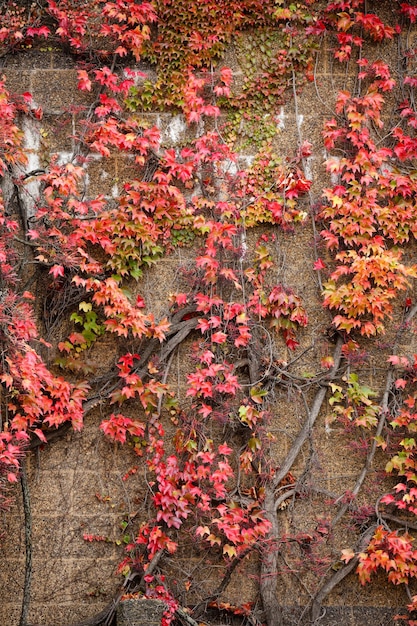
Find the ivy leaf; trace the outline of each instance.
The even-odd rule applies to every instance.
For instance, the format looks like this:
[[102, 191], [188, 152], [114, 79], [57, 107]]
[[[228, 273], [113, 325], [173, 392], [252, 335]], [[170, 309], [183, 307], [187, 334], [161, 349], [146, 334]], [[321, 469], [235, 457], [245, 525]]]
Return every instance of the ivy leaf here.
[[347, 563], [355, 557], [355, 552], [350, 549], [343, 549], [341, 553], [341, 560], [342, 560], [346, 563]]
[[324, 269], [327, 267], [321, 258], [318, 258], [315, 262], [313, 266], [315, 270], [319, 271]]
[[224, 332], [220, 331], [214, 333], [211, 338], [212, 343], [222, 344], [226, 342], [227, 338], [227, 336]]
[[237, 552], [235, 547], [230, 545], [231, 544], [226, 544], [223, 548], [223, 554], [228, 554], [226, 555], [230, 558], [237, 556]]
[[61, 265], [54, 265], [50, 268], [49, 273], [51, 273], [56, 280], [59, 277], [64, 277], [65, 273], [65, 270], [63, 266]]
[[35, 428], [33, 431], [39, 438], [42, 442], [47, 443], [47, 440], [45, 435], [41, 429]]
[[93, 303], [84, 301], [79, 304], [79, 310], [86, 312], [88, 312], [92, 311], [92, 304]]

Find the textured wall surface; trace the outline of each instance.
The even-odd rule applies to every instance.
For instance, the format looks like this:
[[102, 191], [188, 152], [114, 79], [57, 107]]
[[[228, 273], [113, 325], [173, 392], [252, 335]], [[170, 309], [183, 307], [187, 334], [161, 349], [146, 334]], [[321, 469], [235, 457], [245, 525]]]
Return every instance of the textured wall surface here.
[[[114, 570], [123, 554], [120, 538], [120, 528], [127, 515], [134, 516], [143, 505], [146, 492], [141, 471], [127, 486], [121, 478], [135, 461], [134, 456], [109, 443], [97, 428], [104, 409], [100, 407], [88, 415], [84, 429], [79, 433], [68, 432], [64, 438], [28, 456], [26, 467], [32, 507], [33, 531], [33, 576], [29, 623], [45, 626], [62, 626], [87, 618], [106, 604], [119, 586]], [[77, 123], [77, 107], [90, 104], [90, 95], [76, 91], [76, 71], [70, 58], [57, 51], [35, 51], [31, 54], [9, 56], [3, 69], [9, 90], [32, 92], [35, 103], [43, 107], [44, 119], [25, 128], [26, 145], [30, 158], [29, 169], [41, 167], [45, 155], [56, 152], [64, 161], [74, 148], [71, 136]], [[314, 150], [308, 164], [313, 181], [312, 195], [318, 198], [322, 186], [329, 183], [323, 172], [324, 151], [321, 134], [323, 120], [333, 105], [336, 90], [349, 85], [349, 76], [331, 66], [326, 50], [322, 50], [317, 67], [316, 81], [306, 87], [299, 97], [280, 110], [279, 120], [280, 132], [276, 140], [277, 152], [284, 155], [295, 146], [300, 135], [311, 142]], [[276, 257], [279, 261], [277, 278], [292, 286], [303, 299], [312, 323], [301, 334], [300, 350], [312, 348], [300, 366], [300, 375], [318, 361], [320, 349], [314, 343], [314, 334], [325, 329], [330, 322], [319, 301], [316, 274], [313, 270], [312, 241], [315, 235], [308, 221], [295, 235], [277, 232]], [[392, 623], [392, 611], [401, 601], [394, 591], [378, 586], [363, 591], [353, 574], [330, 597], [319, 625], [384, 626]], [[24, 519], [20, 494], [16, 489], [16, 502], [10, 513], [4, 516], [6, 535], [0, 558], [0, 624], [18, 626], [24, 571]], [[326, 431], [322, 414], [308, 444], [315, 446], [314, 466], [310, 468], [312, 479], [324, 492], [341, 493], [353, 485], [363, 460], [345, 446], [335, 427]], [[181, 249], [158, 263], [141, 281], [140, 288], [156, 318], [162, 318], [167, 308], [166, 295], [178, 288], [181, 281], [179, 266], [192, 267], [192, 251]], [[110, 197], [116, 196], [124, 178], [132, 174], [134, 166], [128, 157], [116, 155], [104, 162], [99, 157], [88, 164], [88, 194], [103, 193]], [[272, 432], [277, 436], [274, 451], [278, 464], [298, 432], [302, 411], [301, 400], [282, 393], [277, 397]], [[284, 594], [291, 623], [303, 624], [302, 610], [295, 608], [308, 600], [308, 580], [299, 587], [283, 575], [278, 582], [278, 594]], [[161, 128], [166, 145], [180, 144], [188, 131], [179, 115], [148, 113], [143, 116]], [[254, 561], [252, 578], [240, 579], [238, 569], [227, 591], [227, 601], [238, 603], [256, 599], [258, 564]], [[319, 496], [316, 500], [295, 501], [291, 511], [292, 523], [302, 531], [326, 508]], [[104, 340], [98, 342], [89, 355], [104, 371], [115, 359], [115, 347]], [[185, 345], [174, 359], [171, 383], [180, 385], [187, 349]], [[190, 560], [184, 547], [183, 574], [198, 577], [198, 559]], [[378, 366], [379, 352], [371, 355], [371, 381], [377, 388], [381, 381]], [[82, 538], [84, 534], [103, 535], [107, 541], [92, 544]], [[303, 450], [293, 472], [303, 471], [307, 450]], [[350, 542], [342, 530], [335, 540], [342, 548]], [[238, 61], [231, 52], [228, 61], [239, 72]], [[156, 625], [158, 620], [149, 614], [147, 626]], [[249, 248], [255, 242], [255, 234], [250, 234], [248, 242]], [[290, 358], [282, 343], [282, 360]], [[246, 149], [241, 155], [242, 161], [251, 156]], [[121, 615], [119, 624], [132, 624]]]

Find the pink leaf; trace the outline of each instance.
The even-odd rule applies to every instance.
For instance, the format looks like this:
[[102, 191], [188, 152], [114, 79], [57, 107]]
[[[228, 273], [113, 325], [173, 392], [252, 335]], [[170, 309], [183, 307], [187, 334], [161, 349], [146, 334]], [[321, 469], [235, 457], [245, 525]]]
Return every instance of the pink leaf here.
[[225, 443], [220, 445], [219, 444], [218, 450], [220, 454], [227, 455], [231, 454], [231, 453], [233, 450]]
[[390, 504], [396, 501], [393, 495], [391, 494], [387, 494], [381, 498], [381, 503], [386, 504]]
[[35, 433], [42, 442], [47, 443], [47, 440], [44, 434], [41, 429], [35, 428], [33, 432]]
[[63, 277], [65, 272], [65, 270], [63, 266], [61, 265], [53, 265], [49, 271], [50, 275], [51, 273], [56, 280], [59, 276]]
[[224, 332], [220, 331], [215, 333], [214, 333], [211, 338], [212, 343], [216, 343], [221, 344], [225, 343], [227, 336]]

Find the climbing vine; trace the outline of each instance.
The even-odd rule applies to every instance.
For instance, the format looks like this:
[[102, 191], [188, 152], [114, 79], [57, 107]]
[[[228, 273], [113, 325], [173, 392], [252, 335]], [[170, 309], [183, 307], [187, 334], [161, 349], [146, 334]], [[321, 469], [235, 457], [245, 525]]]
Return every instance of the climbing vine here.
[[[401, 353], [405, 335], [414, 329], [413, 280], [417, 275], [412, 253], [417, 230], [415, 50], [409, 45], [417, 14], [411, 3], [397, 2], [388, 16], [361, 0], [321, 2], [190, 0], [136, 3], [129, 0], [9, 2], [1, 7], [0, 54], [3, 59], [48, 45], [73, 57], [79, 90], [91, 104], [77, 108], [72, 136], [75, 148], [70, 158], [49, 154], [42, 168], [30, 169], [23, 133], [24, 123], [42, 121], [43, 112], [29, 92], [14, 94], [3, 77], [0, 83], [0, 309], [1, 323], [0, 508], [8, 506], [12, 483], [24, 478], [23, 458], [69, 429], [82, 430], [84, 417], [100, 406], [100, 432], [111, 442], [122, 445], [133, 464], [122, 479], [129, 486], [138, 472], [146, 475], [148, 509], [122, 525], [124, 549], [117, 572], [125, 578], [117, 597], [90, 624], [111, 623], [122, 596], [156, 598], [165, 601], [164, 625], [206, 619], [207, 607], [256, 625], [281, 626], [287, 618], [277, 590], [282, 570], [310, 585], [306, 605], [315, 624], [328, 594], [355, 568], [363, 585], [380, 569], [391, 583], [407, 587], [409, 612], [398, 617], [416, 625], [417, 597], [411, 590], [417, 571], [413, 534], [416, 529], [415, 355]], [[298, 109], [303, 87], [320, 89], [316, 67], [323, 45], [329, 49], [332, 65], [353, 79], [328, 103], [323, 132], [326, 185], [311, 174], [309, 163], [316, 153], [312, 137], [304, 137]], [[313, 484], [314, 430], [324, 413], [326, 437], [334, 431], [363, 454], [363, 468], [352, 487], [338, 494]], [[280, 240], [303, 237], [312, 229], [311, 262], [325, 321], [310, 347], [305, 347], [313, 306], [285, 277], [278, 253]], [[192, 268], [184, 266], [161, 315], [154, 315], [142, 292], [143, 279], [180, 248], [193, 253]], [[211, 579], [201, 595], [199, 576], [181, 581], [163, 573], [161, 563], [180, 561], [183, 540], [222, 572], [217, 587]], [[262, 612], [251, 604], [234, 605], [221, 600], [235, 571], [256, 560], [259, 566]], [[117, 153], [132, 164], [130, 177], [118, 182], [112, 196], [88, 192], [89, 166], [94, 158], [104, 163]], [[315, 528], [280, 522], [299, 500], [313, 495], [328, 498], [325, 513], [315, 518]], [[281, 451], [276, 425], [283, 395], [305, 413], [284, 455]], [[182, 141], [169, 146], [159, 125], [150, 123], [146, 111], [179, 115], [187, 132]], [[279, 114], [285, 106], [294, 107], [298, 142], [287, 155], [278, 153]], [[388, 337], [385, 389], [370, 382], [372, 350], [382, 350], [385, 332]], [[112, 345], [116, 363], [103, 376], [89, 357], [104, 338]], [[355, 530], [357, 543], [341, 550], [333, 538], [341, 521]], [[380, 455], [385, 455], [385, 480], [373, 490], [365, 487]], [[170, 377], [175, 354], [184, 359], [183, 383], [177, 390]], [[401, 56], [396, 67], [381, 58], [394, 41]], [[234, 50], [241, 73], [223, 61]], [[311, 349], [313, 370], [298, 367]], [[85, 532], [85, 541], [104, 541], [106, 537]], [[308, 461], [296, 463], [309, 445]]]

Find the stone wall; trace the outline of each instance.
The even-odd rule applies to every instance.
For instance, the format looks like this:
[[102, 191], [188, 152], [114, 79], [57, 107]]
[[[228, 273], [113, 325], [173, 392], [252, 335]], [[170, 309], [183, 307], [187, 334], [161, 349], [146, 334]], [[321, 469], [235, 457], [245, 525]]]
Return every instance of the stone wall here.
[[[141, 471], [127, 486], [121, 478], [135, 461], [134, 456], [109, 443], [98, 429], [101, 408], [88, 415], [83, 431], [79, 433], [68, 432], [64, 438], [28, 456], [26, 466], [32, 509], [33, 570], [29, 623], [45, 626], [62, 626], [87, 618], [104, 607], [120, 586], [114, 570], [124, 553], [120, 542], [120, 528], [127, 515], [133, 518], [144, 505], [146, 490]], [[36, 104], [44, 109], [44, 119], [25, 127], [26, 148], [30, 156], [28, 170], [40, 168], [46, 155], [55, 151], [64, 161], [74, 148], [71, 136], [78, 123], [78, 107], [90, 104], [90, 96], [76, 90], [76, 71], [72, 59], [57, 50], [39, 50], [5, 58], [3, 70], [10, 90], [31, 92]], [[321, 50], [315, 83], [308, 85], [297, 99], [280, 110], [277, 150], [284, 155], [296, 145], [300, 135], [314, 144], [314, 152], [307, 165], [314, 182], [312, 194], [317, 198], [323, 185], [328, 183], [323, 170], [324, 151], [321, 135], [323, 119], [331, 112], [337, 90], [350, 85], [350, 76], [332, 66], [328, 52]], [[280, 260], [277, 278], [292, 286], [304, 300], [312, 323], [301, 333], [301, 349], [310, 350], [300, 366], [300, 372], [313, 368], [321, 353], [313, 338], [328, 326], [329, 318], [321, 306], [316, 274], [312, 268], [312, 227], [309, 223], [294, 234], [277, 233], [276, 257]], [[391, 624], [393, 610], [403, 602], [403, 596], [381, 585], [363, 590], [352, 575], [329, 598], [319, 625], [380, 626]], [[0, 624], [17, 626], [20, 614], [25, 562], [24, 516], [20, 494], [16, 490], [16, 502], [10, 513], [4, 516], [6, 531], [0, 562]], [[314, 465], [311, 469], [313, 479], [324, 491], [342, 493], [355, 483], [362, 459], [344, 446], [336, 428], [325, 431], [323, 413], [308, 445], [315, 445]], [[179, 281], [178, 266], [192, 264], [193, 252], [182, 248], [171, 256], [161, 260], [153, 271], [145, 273], [139, 288], [157, 318], [165, 314], [167, 293], [177, 290]], [[116, 197], [123, 179], [130, 175], [134, 166], [127, 157], [116, 154], [105, 162], [98, 158], [88, 164], [88, 194], [102, 193]], [[277, 437], [274, 450], [278, 464], [298, 432], [302, 411], [299, 401], [281, 394], [277, 399], [272, 431]], [[308, 601], [307, 582], [299, 586], [283, 575], [276, 590], [286, 598], [288, 624], [310, 624], [298, 606]], [[181, 143], [187, 131], [181, 116], [164, 113], [144, 113], [150, 122], [160, 125], [166, 145]], [[242, 579], [237, 571], [227, 591], [226, 600], [233, 603], [257, 600], [257, 562], [254, 558], [251, 577]], [[326, 508], [323, 499], [294, 502], [291, 510], [292, 522], [302, 531]], [[90, 353], [104, 370], [115, 358], [114, 346], [103, 340]], [[190, 561], [185, 546], [182, 561], [182, 575], [199, 576], [199, 559], [204, 560], [204, 555], [194, 555]], [[175, 358], [172, 377], [174, 382], [183, 375], [183, 364], [187, 357], [185, 345]], [[370, 381], [377, 387], [381, 382], [378, 361], [381, 354], [373, 352]], [[146, 619], [138, 618], [136, 626], [156, 626], [159, 618], [148, 612]], [[293, 472], [302, 472], [308, 451], [303, 450]], [[103, 535], [107, 541], [91, 543], [83, 539], [84, 535]], [[344, 548], [349, 542], [342, 528], [335, 542]], [[237, 60], [230, 51], [228, 62], [239, 72]], [[132, 624], [120, 614], [119, 625]], [[282, 359], [288, 358], [286, 347], [281, 345]], [[241, 155], [242, 161], [252, 156], [245, 151]], [[251, 233], [249, 247], [257, 237]]]

